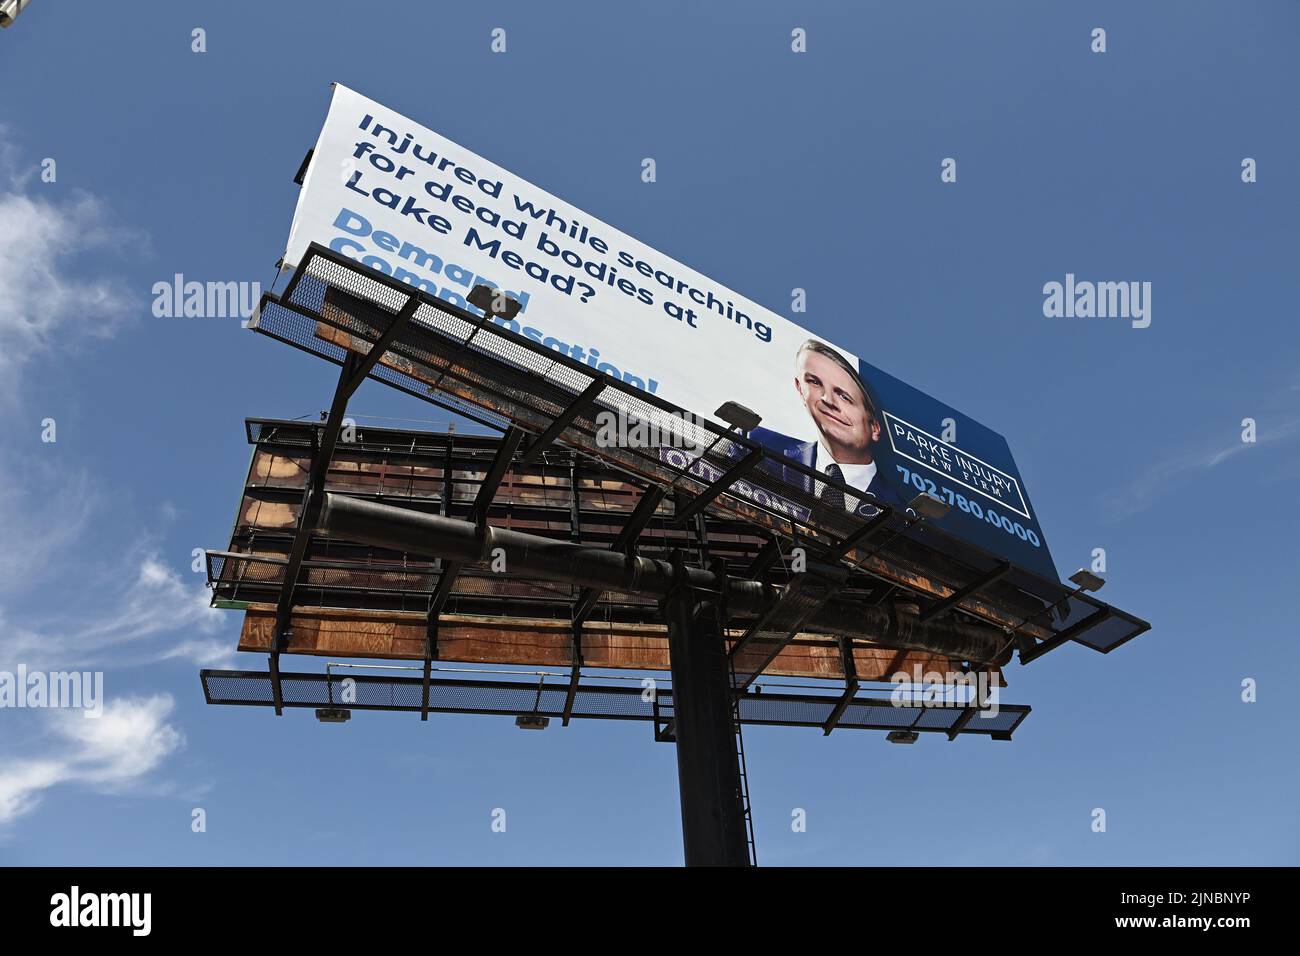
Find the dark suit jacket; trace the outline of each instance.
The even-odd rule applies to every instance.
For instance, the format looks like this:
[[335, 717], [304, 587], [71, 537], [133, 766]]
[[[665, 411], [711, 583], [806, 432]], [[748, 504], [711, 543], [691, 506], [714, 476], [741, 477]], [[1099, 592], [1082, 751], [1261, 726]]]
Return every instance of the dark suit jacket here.
[[[814, 440], [801, 442], [771, 430], [760, 427], [750, 432], [749, 437], [795, 461], [819, 471], [821, 467], [817, 461], [818, 443]], [[863, 490], [878, 502], [883, 503], [901, 512], [905, 511], [906, 504], [901, 495], [885, 476], [885, 466], [883, 461], [876, 459], [877, 469], [869, 486]], [[812, 490], [812, 478], [795, 469], [782, 467], [782, 479], [807, 491]], [[858, 513], [870, 518], [870, 501], [859, 501]], [[863, 508], [868, 509], [864, 515]]]

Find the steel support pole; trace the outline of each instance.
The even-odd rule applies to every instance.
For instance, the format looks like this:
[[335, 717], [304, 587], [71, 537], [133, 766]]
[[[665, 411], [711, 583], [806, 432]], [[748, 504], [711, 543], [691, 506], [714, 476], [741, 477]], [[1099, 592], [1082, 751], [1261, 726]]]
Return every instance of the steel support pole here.
[[687, 586], [674, 588], [663, 603], [669, 637], [672, 697], [686, 866], [749, 866], [749, 857], [727, 656], [712, 608], [697, 601], [699, 592]]

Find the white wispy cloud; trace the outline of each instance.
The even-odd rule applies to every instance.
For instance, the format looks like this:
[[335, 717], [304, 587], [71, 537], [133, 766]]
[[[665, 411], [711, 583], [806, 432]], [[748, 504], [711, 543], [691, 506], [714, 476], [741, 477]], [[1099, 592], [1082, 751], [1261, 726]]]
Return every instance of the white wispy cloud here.
[[[208, 667], [234, 661], [233, 639], [217, 640], [212, 636], [231, 619], [209, 605], [211, 594], [187, 564], [171, 567], [161, 557], [157, 531], [135, 530], [130, 541], [121, 541], [110, 505], [113, 490], [94, 479], [88, 466], [59, 466], [37, 454], [0, 462], [0, 528], [12, 546], [0, 548], [0, 668], [21, 662], [34, 669], [136, 666], [170, 660], [184, 660]], [[110, 541], [107, 552], [87, 544]], [[112, 554], [111, 564], [102, 560], [105, 553]]]
[[1135, 478], [1108, 506], [1114, 517], [1127, 517], [1147, 509], [1173, 484], [1180, 480], [1193, 479], [1198, 474], [1217, 468], [1232, 459], [1252, 450], [1258, 451], [1261, 446], [1278, 446], [1300, 438], [1300, 418], [1289, 418], [1276, 423], [1266, 418], [1259, 421], [1255, 444], [1244, 442], [1239, 436], [1220, 444], [1207, 445], [1166, 458], [1151, 465]]
[[141, 299], [116, 277], [87, 277], [78, 273], [87, 253], [142, 244], [143, 238], [113, 224], [106, 205], [92, 195], [81, 193], [65, 198], [43, 196], [34, 191], [34, 164], [22, 161], [5, 127], [0, 126], [0, 166], [7, 174], [0, 186], [0, 291], [0, 399], [12, 400], [16, 392], [19, 369], [33, 358], [50, 351], [58, 341], [73, 346], [89, 338], [105, 338], [115, 333], [133, 312], [141, 308]]
[[8, 542], [20, 542], [21, 546], [0, 548], [0, 597], [24, 591], [51, 570], [55, 556], [75, 547], [83, 538], [91, 518], [101, 504], [99, 487], [86, 469], [66, 470], [33, 456], [27, 456], [11, 468], [0, 463], [0, 525]]
[[[147, 532], [134, 544], [113, 543], [114, 565], [107, 569], [85, 543], [108, 536], [103, 523], [107, 493], [99, 495], [81, 472], [61, 478], [53, 467], [28, 464], [13, 475], [0, 468], [0, 526], [17, 546], [0, 549], [0, 569], [9, 584], [44, 583], [49, 587], [25, 594], [21, 588], [5, 590], [9, 598], [23, 597], [21, 605], [0, 606], [0, 669], [15, 672], [22, 663], [29, 671], [112, 670], [179, 660], [206, 666], [228, 666], [234, 659], [234, 638], [214, 636], [231, 620], [209, 606], [209, 593], [188, 565], [168, 566]], [[87, 719], [80, 710], [29, 710], [20, 721], [13, 711], [0, 711], [0, 837], [5, 824], [35, 810], [45, 792], [55, 786], [76, 786], [102, 792], [142, 785], [182, 743], [181, 731], [168, 720], [174, 705], [170, 694], [143, 698], [106, 699], [101, 717]]]
[[[222, 617], [208, 605], [208, 593], [186, 564], [172, 568], [160, 556], [156, 532], [117, 533], [108, 504], [113, 494], [92, 466], [75, 466], [40, 453], [17, 459], [12, 442], [0, 444], [0, 584], [0, 669], [14, 671], [21, 662], [31, 671], [119, 669], [176, 660], [212, 665], [233, 659], [233, 640], [215, 638]], [[147, 238], [115, 224], [109, 207], [95, 196], [39, 181], [37, 162], [20, 155], [11, 135], [0, 127], [0, 410], [20, 404], [24, 370], [46, 358], [113, 336], [134, 314], [145, 315], [143, 299], [116, 276], [98, 274], [90, 264], [102, 253], [147, 249]], [[34, 810], [52, 787], [77, 787], [98, 792], [119, 792], [141, 786], [185, 741], [171, 717], [175, 704], [170, 694], [106, 699], [101, 716], [89, 719], [79, 710], [0, 711], [0, 828]], [[108, 540], [111, 551], [95, 550], [86, 545]]]
[[230, 663], [234, 659], [233, 640], [202, 639], [215, 633], [231, 619], [209, 605], [210, 595], [204, 587], [164, 564], [156, 553], [146, 552], [129, 561], [125, 585], [104, 595], [82, 595], [78, 603], [91, 610], [62, 609], [31, 622], [6, 621], [6, 634], [0, 637], [0, 666], [22, 662], [32, 669], [44, 669], [139, 666], [179, 658], [204, 666]]
[[185, 744], [182, 732], [168, 721], [176, 703], [169, 694], [141, 698], [131, 697], [107, 702], [100, 718], [87, 718], [79, 711], [50, 711], [46, 726], [47, 736], [41, 757], [26, 757], [0, 753], [0, 828], [37, 808], [44, 793], [54, 786], [76, 784], [104, 792], [120, 792], [138, 784]]

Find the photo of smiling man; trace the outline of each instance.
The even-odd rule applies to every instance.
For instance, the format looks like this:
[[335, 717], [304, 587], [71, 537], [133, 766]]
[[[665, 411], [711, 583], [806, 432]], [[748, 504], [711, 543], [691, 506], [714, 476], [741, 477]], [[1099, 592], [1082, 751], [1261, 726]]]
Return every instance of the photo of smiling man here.
[[[859, 372], [837, 350], [813, 338], [802, 344], [795, 356], [794, 388], [815, 429], [815, 437], [802, 441], [761, 427], [754, 429], [749, 436], [780, 453], [865, 493], [860, 499], [826, 486], [820, 496], [823, 502], [868, 517], [874, 514], [873, 503], [883, 503], [901, 511], [906, 507], [903, 498], [886, 476], [878, 458], [877, 444], [881, 437], [882, 419]], [[813, 479], [795, 469], [787, 469], [784, 479], [810, 488]]]

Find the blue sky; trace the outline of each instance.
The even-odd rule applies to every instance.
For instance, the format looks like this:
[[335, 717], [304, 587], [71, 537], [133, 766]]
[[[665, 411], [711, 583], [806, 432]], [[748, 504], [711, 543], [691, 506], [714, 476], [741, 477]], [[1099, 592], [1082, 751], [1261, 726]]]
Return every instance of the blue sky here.
[[[798, 3], [508, 4], [133, 3], [115, 6], [38, 0], [1, 39], [0, 184], [0, 416], [0, 666], [103, 668], [110, 708], [98, 724], [67, 713], [0, 711], [0, 862], [19, 864], [680, 864], [675, 755], [640, 726], [596, 721], [522, 735], [507, 718], [359, 715], [346, 727], [319, 726], [309, 714], [205, 706], [196, 670], [232, 660], [239, 615], [209, 609], [191, 549], [224, 547], [248, 455], [243, 417], [313, 415], [327, 402], [336, 373], [325, 364], [240, 328], [238, 319], [154, 318], [150, 288], [172, 278], [271, 283], [297, 195], [291, 179], [324, 118], [332, 79], [373, 97], [786, 316], [793, 287], [809, 290], [803, 324], [1007, 435], [1062, 571], [1107, 549], [1106, 599], [1153, 622], [1151, 633], [1105, 657], [1074, 645], [1009, 673], [1004, 699], [1035, 707], [1012, 744], [936, 738], [897, 748], [875, 734], [755, 728], [745, 735], [762, 864], [1294, 864], [1300, 861], [1295, 711], [1284, 698], [1300, 677], [1294, 616], [1296, 516], [1287, 499], [1300, 481], [1300, 358], [1295, 95], [1300, 8], [1293, 3]], [[1044, 318], [1042, 286], [1065, 277], [1152, 282], [1152, 324]], [[446, 421], [440, 410], [368, 382], [352, 404], [354, 413]], [[958, 182], [939, 183], [942, 158], [958, 159]], [[790, 52], [792, 28], [808, 30], [808, 53]], [[489, 52], [492, 28], [507, 30], [507, 53]], [[1092, 28], [1107, 29], [1107, 53], [1089, 51]], [[1258, 183], [1241, 182], [1242, 158], [1258, 160]], [[207, 30], [207, 53], [191, 53], [192, 28]], [[494, 807], [508, 810], [507, 833], [490, 831]], [[207, 833], [190, 832], [192, 808], [207, 811]], [[658, 182], [640, 182], [645, 156], [656, 158]], [[807, 833], [791, 832], [792, 809], [807, 810]], [[1258, 681], [1258, 701], [1241, 702], [1242, 679]], [[40, 181], [43, 158], [57, 160], [57, 182]], [[1257, 420], [1258, 442], [1240, 441], [1245, 417]], [[40, 441], [44, 418], [57, 421], [57, 443]], [[1094, 807], [1107, 810], [1107, 832], [1090, 830]]]

